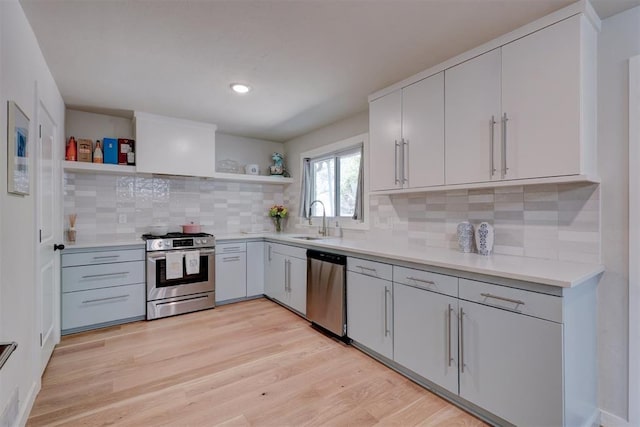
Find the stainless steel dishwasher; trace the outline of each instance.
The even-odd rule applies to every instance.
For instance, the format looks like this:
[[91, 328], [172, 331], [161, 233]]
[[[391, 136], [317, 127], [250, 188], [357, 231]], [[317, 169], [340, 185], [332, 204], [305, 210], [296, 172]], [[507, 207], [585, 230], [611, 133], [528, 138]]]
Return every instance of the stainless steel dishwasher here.
[[341, 338], [346, 337], [346, 256], [311, 250], [307, 250], [307, 301], [306, 314], [308, 319], [313, 323]]

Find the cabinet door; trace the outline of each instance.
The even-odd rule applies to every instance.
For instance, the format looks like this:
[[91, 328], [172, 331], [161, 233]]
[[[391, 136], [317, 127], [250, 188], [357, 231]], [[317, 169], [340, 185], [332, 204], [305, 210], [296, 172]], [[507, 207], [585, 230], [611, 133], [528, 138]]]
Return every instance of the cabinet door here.
[[444, 161], [445, 157], [444, 136], [444, 71], [402, 89], [402, 135], [404, 142], [404, 177], [408, 179], [408, 187], [422, 187], [444, 184]]
[[277, 299], [283, 302], [285, 295], [285, 270], [284, 255], [274, 252], [272, 244], [267, 244], [265, 254], [265, 294], [271, 298]]
[[508, 166], [515, 174], [514, 178], [530, 178], [580, 173], [581, 85], [581, 43], [580, 34], [581, 16], [575, 16], [508, 44], [502, 47], [502, 108], [508, 119], [506, 126], [507, 156]]
[[563, 426], [563, 332], [561, 324], [460, 300], [460, 345], [460, 396], [516, 425], [531, 426]]
[[347, 276], [347, 333], [350, 338], [389, 359], [393, 359], [393, 319], [392, 282], [369, 276], [348, 271]]
[[307, 261], [305, 260], [293, 257], [289, 257], [287, 260], [287, 280], [288, 292], [287, 305], [299, 312], [306, 315], [307, 283]]
[[247, 297], [261, 295], [265, 293], [264, 287], [265, 283], [265, 246], [264, 242], [248, 242], [246, 250], [247, 252]]
[[458, 306], [458, 299], [397, 283], [393, 283], [394, 323], [394, 360], [407, 368], [454, 393], [458, 394], [458, 324], [457, 320]]
[[[501, 97], [501, 58], [500, 49], [496, 49], [445, 71], [445, 162], [446, 184], [454, 184], [484, 182], [500, 178], [499, 164]], [[492, 116], [498, 123], [492, 124]]]
[[401, 137], [401, 122], [402, 92], [399, 90], [371, 102], [369, 107], [370, 117], [369, 151], [370, 171], [370, 191], [394, 189], [403, 187], [400, 177], [401, 167], [400, 161], [401, 157], [400, 147]]
[[216, 255], [215, 284], [216, 289], [215, 296], [216, 302], [231, 300], [246, 297], [247, 293], [246, 286], [246, 253], [232, 253], [224, 255]]

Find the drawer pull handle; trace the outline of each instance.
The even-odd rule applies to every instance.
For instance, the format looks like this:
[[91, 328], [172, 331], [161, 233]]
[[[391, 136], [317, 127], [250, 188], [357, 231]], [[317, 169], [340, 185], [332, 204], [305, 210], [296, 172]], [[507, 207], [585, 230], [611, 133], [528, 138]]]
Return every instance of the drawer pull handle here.
[[118, 258], [121, 256], [119, 255], [111, 255], [107, 256], [94, 256], [93, 259], [96, 260], [107, 259]]
[[130, 296], [129, 294], [125, 294], [127, 295], [122, 295], [110, 297], [101, 298], [88, 300], [82, 301], [82, 304], [86, 304], [90, 303], [107, 301], [112, 300], [126, 298]]
[[489, 293], [481, 293], [481, 297], [482, 296], [486, 298], [490, 298], [499, 300], [512, 303], [518, 305], [525, 305], [525, 302], [518, 300], [508, 298], [494, 295]]
[[223, 250], [223, 252], [238, 251], [240, 250], [240, 247], [224, 247]]
[[375, 272], [378, 271], [374, 268], [358, 265], [355, 267], [360, 268], [364, 270]]
[[229, 257], [223, 258], [223, 262], [232, 261], [238, 261], [240, 260], [240, 256], [236, 256], [232, 257]]
[[407, 280], [411, 280], [427, 284], [432, 285], [436, 285], [436, 283], [434, 281], [417, 278], [415, 277], [407, 276], [406, 278]]
[[106, 273], [100, 274], [86, 275], [82, 276], [82, 279], [86, 279], [97, 278], [114, 276], [125, 275], [129, 274], [129, 272], [124, 271], [126, 272], [122, 272]]

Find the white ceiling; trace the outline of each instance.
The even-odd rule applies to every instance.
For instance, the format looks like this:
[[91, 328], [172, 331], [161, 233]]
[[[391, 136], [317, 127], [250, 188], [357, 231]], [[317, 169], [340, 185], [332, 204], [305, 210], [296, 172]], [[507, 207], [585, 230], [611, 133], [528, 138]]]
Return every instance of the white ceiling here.
[[[274, 0], [20, 0], [66, 104], [88, 110], [137, 110], [213, 123], [223, 132], [256, 138], [283, 141], [367, 109], [367, 95], [569, 4], [570, 0]], [[640, 0], [597, 0], [593, 3], [602, 17], [639, 4]], [[233, 95], [228, 84], [236, 81], [249, 83], [255, 89], [246, 96]]]

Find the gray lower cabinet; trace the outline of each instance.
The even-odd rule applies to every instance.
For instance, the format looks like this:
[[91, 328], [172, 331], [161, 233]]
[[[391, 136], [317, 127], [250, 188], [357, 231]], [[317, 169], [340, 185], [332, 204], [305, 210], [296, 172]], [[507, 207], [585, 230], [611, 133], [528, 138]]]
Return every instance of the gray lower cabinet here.
[[394, 360], [401, 365], [455, 394], [458, 394], [458, 302], [457, 298], [428, 291], [420, 288], [394, 282]]
[[[596, 376], [595, 305], [597, 278], [575, 288], [556, 290], [534, 287], [528, 290], [365, 260], [349, 258], [347, 280], [348, 336], [365, 350], [383, 356], [413, 378], [497, 423], [524, 426], [589, 426], [598, 418]], [[391, 283], [390, 268], [394, 272]]]
[[215, 296], [216, 303], [238, 300], [247, 296], [247, 269], [246, 246], [244, 241], [239, 243], [230, 243], [220, 244], [216, 245]]
[[268, 242], [265, 246], [265, 280], [264, 289], [265, 295], [277, 301], [303, 315], [306, 315], [306, 302], [307, 298], [306, 291], [307, 270], [306, 249], [294, 246]]
[[353, 258], [347, 258], [347, 335], [356, 342], [389, 359], [393, 359], [393, 321], [394, 317], [393, 308], [393, 285], [391, 281], [391, 265]]
[[66, 334], [129, 321], [144, 319], [146, 311], [145, 302], [145, 274], [144, 249], [132, 249], [124, 247], [111, 249], [98, 248], [92, 249], [65, 250], [62, 256], [62, 308], [62, 334]]

